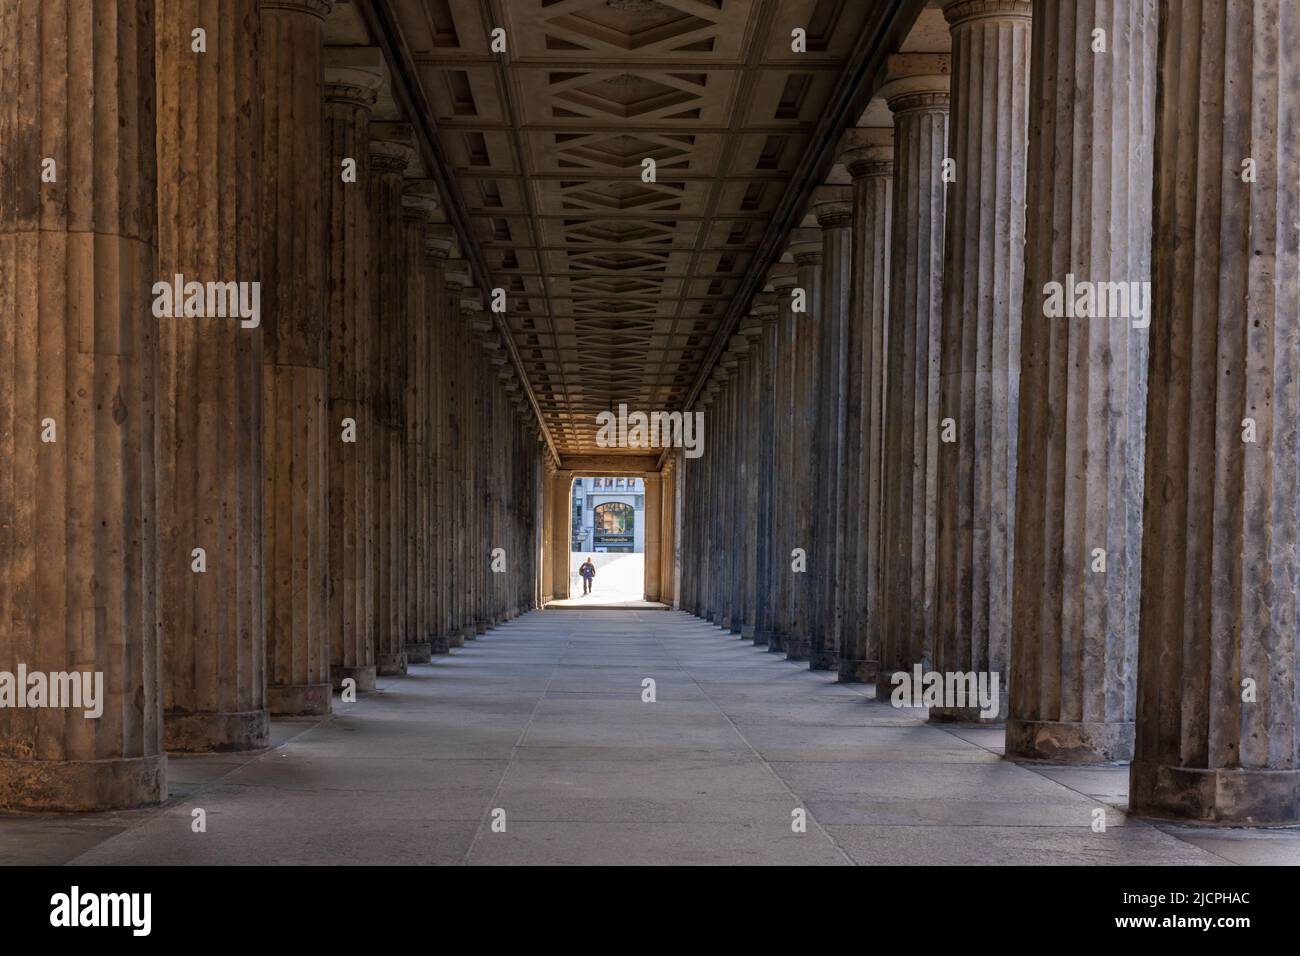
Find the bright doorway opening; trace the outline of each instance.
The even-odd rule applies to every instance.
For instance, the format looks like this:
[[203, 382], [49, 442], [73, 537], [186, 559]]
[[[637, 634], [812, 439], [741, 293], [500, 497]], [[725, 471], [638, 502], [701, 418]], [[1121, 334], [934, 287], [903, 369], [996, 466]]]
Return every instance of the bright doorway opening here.
[[[575, 606], [636, 606], [645, 604], [645, 539], [647, 524], [644, 481], [638, 477], [592, 477], [575, 477], [571, 491], [570, 558], [569, 601], [560, 603]], [[588, 585], [581, 571], [589, 564], [592, 572]]]

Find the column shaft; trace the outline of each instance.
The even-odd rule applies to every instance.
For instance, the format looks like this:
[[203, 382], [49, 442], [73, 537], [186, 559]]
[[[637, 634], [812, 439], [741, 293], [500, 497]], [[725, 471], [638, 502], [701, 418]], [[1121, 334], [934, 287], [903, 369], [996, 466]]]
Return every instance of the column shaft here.
[[326, 0], [264, 0], [260, 5], [262, 37], [262, 268], [264, 355], [263, 403], [265, 584], [268, 703], [271, 714], [326, 713], [330, 710], [328, 612], [328, 490], [325, 449], [335, 436], [326, 405], [327, 349], [325, 261], [325, 175], [303, 175], [303, 170], [320, 170], [323, 153], [323, 19], [332, 5]]
[[[164, 642], [164, 744], [174, 751], [247, 750], [266, 746], [269, 732], [266, 692], [262, 554], [262, 330], [222, 302], [221, 314], [159, 317], [158, 449], [159, 623]], [[180, 274], [186, 283], [256, 283], [260, 277], [260, 155], [254, 140], [261, 136], [260, 27], [254, 0], [205, 7], [194, 0], [158, 5], [156, 58], [158, 118], [158, 276], [168, 283]], [[200, 56], [191, 51], [190, 36], [195, 27], [206, 29], [210, 49]], [[204, 110], [204, 102], [222, 102], [221, 110]]]
[[[151, 316], [150, 289], [156, 279], [154, 2], [127, 0], [104, 7], [65, 0], [0, 5], [0, 155], [19, 184], [6, 183], [6, 201], [0, 204], [0, 415], [0, 612], [0, 667], [9, 672], [77, 672], [102, 675], [97, 719], [81, 708], [0, 708], [0, 808], [44, 811], [101, 810], [158, 802], [166, 797], [155, 579], [158, 542], [153, 523], [158, 318]], [[41, 183], [42, 159], [54, 159], [57, 181]], [[115, 42], [95, 42], [107, 30]]]
[[[1297, 761], [1296, 649], [1300, 519], [1300, 269], [1296, 225], [1300, 220], [1300, 12], [1287, 0], [1243, 4], [1219, 0], [1161, 6], [1154, 176], [1153, 302], [1149, 390], [1135, 754], [1131, 770], [1130, 807], [1137, 812], [1232, 824], [1295, 823], [1299, 818]], [[1254, 181], [1242, 181], [1245, 159], [1254, 160]]]
[[[1157, 0], [1088, 1], [1075, 4], [1034, 3], [1024, 314], [1021, 342], [1012, 657], [1007, 756], [1063, 762], [1118, 761], [1132, 758], [1140, 571], [1143, 450], [1146, 406], [1147, 335], [1128, 315], [1070, 318], [1047, 314], [1047, 289], [1076, 281], [1110, 284], [1149, 284]], [[1104, 29], [1108, 46], [1104, 55], [1091, 49], [1094, 30]]]

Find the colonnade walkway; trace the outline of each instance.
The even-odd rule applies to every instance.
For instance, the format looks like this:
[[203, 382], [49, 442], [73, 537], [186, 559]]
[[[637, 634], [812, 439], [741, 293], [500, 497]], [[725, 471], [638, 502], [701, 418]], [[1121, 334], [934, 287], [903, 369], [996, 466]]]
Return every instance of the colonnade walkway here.
[[[772, 863], [795, 864], [1159, 864], [1300, 863], [1300, 831], [1211, 829], [1160, 824], [1125, 818], [1127, 768], [1029, 768], [1000, 758], [1001, 729], [930, 726], [923, 714], [869, 699], [871, 691], [774, 655], [683, 612], [545, 610], [526, 614], [400, 678], [380, 678], [379, 689], [323, 718], [276, 719], [272, 748], [258, 754], [170, 757], [171, 797], [162, 807], [114, 813], [0, 818], [0, 863], [149, 864], [567, 864]], [[794, 810], [806, 812], [806, 831], [793, 832]], [[1095, 809], [1105, 809], [1106, 832], [1094, 832]], [[655, 680], [655, 702], [642, 701], [646, 678]], [[206, 814], [206, 832], [194, 833], [195, 809]], [[504, 811], [504, 833], [492, 828], [497, 808]]]

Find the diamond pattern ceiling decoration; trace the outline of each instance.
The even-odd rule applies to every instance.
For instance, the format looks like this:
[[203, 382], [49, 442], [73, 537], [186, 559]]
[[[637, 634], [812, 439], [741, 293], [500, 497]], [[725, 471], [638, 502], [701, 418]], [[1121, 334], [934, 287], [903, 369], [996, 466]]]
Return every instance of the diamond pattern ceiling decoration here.
[[[596, 415], [621, 403], [646, 411], [682, 408], [766, 231], [865, 27], [891, 0], [390, 0], [439, 139], [482, 247], [493, 285], [508, 289], [508, 327], [559, 453], [595, 453]], [[801, 56], [790, 51], [791, 29], [806, 28], [810, 50]], [[490, 53], [490, 32], [497, 26], [506, 29], [508, 55]], [[642, 182], [642, 160], [655, 159], [657, 182]]]

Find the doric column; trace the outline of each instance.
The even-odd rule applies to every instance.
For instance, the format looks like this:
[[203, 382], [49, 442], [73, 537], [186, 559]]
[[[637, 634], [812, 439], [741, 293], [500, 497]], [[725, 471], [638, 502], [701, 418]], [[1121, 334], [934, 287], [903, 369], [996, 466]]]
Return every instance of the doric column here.
[[476, 341], [484, 332], [481, 293], [471, 286], [463, 292], [460, 299], [464, 367], [469, 371], [462, 434], [464, 460], [463, 487], [466, 520], [460, 559], [466, 569], [465, 586], [465, 617], [462, 623], [462, 635], [467, 640], [472, 640], [485, 631], [482, 607], [484, 589], [483, 581], [487, 560], [483, 521], [483, 499], [485, 488], [480, 476], [483, 460], [482, 450], [484, 410], [483, 388], [486, 378], [483, 361]]
[[409, 128], [403, 124], [371, 124], [370, 152], [371, 266], [372, 275], [371, 380], [373, 417], [375, 421], [374, 511], [372, 541], [375, 580], [374, 615], [376, 674], [393, 676], [406, 674], [406, 579], [404, 473], [405, 424], [404, 403], [407, 346], [406, 267], [402, 204], [403, 174], [415, 156]]
[[646, 474], [644, 478], [645, 493], [644, 502], [644, 511], [646, 523], [644, 551], [645, 573], [645, 597], [647, 601], [659, 601], [661, 585], [660, 581], [661, 563], [660, 559], [662, 510], [661, 501], [661, 483], [659, 474]]
[[[243, 317], [240, 306], [253, 304], [249, 294], [260, 278], [260, 148], [259, 20], [254, 0], [234, 0], [228, 8], [204, 7], [193, 0], [178, 0], [157, 7], [158, 277], [168, 283], [237, 283], [241, 293], [212, 312], [175, 318], [173, 312], [159, 317], [158, 447], [159, 626], [163, 639], [164, 745], [172, 751], [247, 750], [266, 746], [268, 736], [262, 584], [262, 332], [259, 315]], [[206, 29], [210, 52], [196, 56], [191, 49], [191, 30]], [[201, 109], [214, 98], [226, 105], [222, 110]]]
[[888, 324], [886, 421], [883, 457], [884, 486], [880, 650], [877, 697], [884, 700], [892, 691], [891, 675], [920, 663], [928, 670], [932, 653], [936, 472], [938, 429], [939, 356], [942, 320], [943, 243], [945, 200], [942, 166], [946, 155], [949, 97], [948, 55], [896, 56], [889, 61], [890, 78], [880, 92], [895, 116], [892, 246]]
[[328, 488], [326, 461], [328, 443], [337, 436], [326, 405], [327, 357], [325, 175], [304, 175], [303, 170], [320, 170], [323, 154], [323, 19], [332, 6], [328, 0], [262, 0], [259, 6], [262, 32], [262, 298], [264, 343], [263, 420], [264, 472], [264, 533], [268, 708], [274, 714], [318, 714], [330, 711], [328, 612]]
[[447, 654], [450, 650], [445, 623], [448, 605], [448, 571], [444, 557], [448, 522], [445, 498], [447, 490], [446, 462], [443, 447], [446, 440], [446, 398], [443, 365], [445, 360], [442, 336], [445, 319], [447, 294], [444, 282], [445, 264], [455, 244], [451, 226], [435, 224], [426, 227], [424, 244], [425, 302], [428, 328], [427, 341], [428, 356], [426, 385], [428, 428], [426, 458], [428, 473], [428, 511], [425, 524], [426, 542], [426, 586], [429, 596], [429, 638], [431, 654]]
[[[155, 579], [158, 544], [150, 510], [155, 495], [156, 331], [161, 320], [151, 314], [152, 285], [161, 279], [156, 269], [154, 24], [152, 0], [127, 0], [102, 7], [72, 0], [0, 6], [0, 155], [5, 156], [5, 200], [0, 207], [0, 548], [0, 667], [9, 672], [81, 672], [98, 691], [98, 717], [70, 708], [0, 708], [0, 808], [48, 811], [109, 809], [157, 802], [166, 796]], [[42, 183], [44, 158], [53, 159], [54, 182]], [[102, 32], [111, 33], [114, 43], [91, 42]]]
[[[1000, 716], [1005, 716], [1010, 645], [1020, 326], [1022, 306], [1027, 107], [1031, 5], [1027, 0], [949, 0], [944, 8], [953, 39], [952, 122], [949, 139], [954, 179], [949, 189], [945, 246], [943, 335], [939, 411], [941, 417], [938, 467], [938, 535], [936, 568], [934, 666], [939, 672], [985, 672], [999, 680]], [[931, 720], [982, 719], [978, 705], [930, 708]]]
[[[792, 289], [792, 346], [794, 354], [791, 388], [792, 467], [791, 472], [791, 504], [794, 514], [791, 549], [800, 551], [801, 570], [792, 570], [791, 601], [791, 631], [786, 640], [787, 658], [793, 660], [809, 660], [812, 648], [812, 636], [816, 626], [817, 602], [815, 516], [822, 492], [816, 484], [819, 471], [814, 460], [820, 384], [818, 378], [822, 314], [821, 306], [823, 241], [820, 227], [803, 227], [792, 231], [788, 248], [797, 267], [797, 286]], [[786, 558], [787, 562], [794, 566], [795, 558]]]
[[796, 376], [794, 341], [795, 315], [793, 311], [793, 291], [799, 284], [797, 265], [779, 264], [769, 269], [768, 278], [777, 307], [774, 332], [776, 361], [774, 370], [773, 453], [773, 542], [771, 552], [773, 600], [772, 630], [767, 649], [772, 652], [786, 652], [788, 638], [793, 632], [793, 588], [795, 579], [791, 554], [795, 544], [795, 516], [793, 483], [796, 465], [794, 454], [793, 398]]
[[570, 590], [571, 506], [570, 497], [574, 474], [570, 471], [556, 470], [553, 476], [551, 491], [553, 503], [552, 512], [553, 523], [550, 532], [553, 545], [553, 586], [555, 599], [560, 600], [570, 597]]
[[848, 336], [845, 467], [847, 488], [843, 505], [849, 522], [843, 559], [845, 608], [839, 666], [840, 682], [874, 682], [880, 661], [883, 482], [882, 468], [889, 289], [890, 223], [893, 170], [893, 128], [856, 128], [846, 131], [839, 156], [853, 179], [852, 287]]
[[462, 361], [462, 321], [460, 311], [460, 296], [469, 281], [468, 265], [463, 259], [448, 259], [443, 275], [444, 299], [439, 325], [441, 388], [444, 408], [439, 477], [442, 484], [442, 530], [439, 543], [439, 566], [444, 572], [445, 585], [442, 589], [446, 602], [441, 622], [442, 634], [449, 647], [461, 647], [465, 643], [462, 628], [466, 569], [462, 566], [461, 553], [465, 515], [463, 496], [463, 464], [461, 452], [461, 420], [467, 376]]
[[838, 669], [844, 609], [844, 590], [849, 580], [842, 561], [846, 548], [846, 491], [852, 470], [845, 459], [848, 338], [852, 260], [853, 191], [851, 186], [819, 186], [813, 191], [812, 208], [823, 234], [820, 307], [822, 324], [817, 377], [818, 420], [814, 436], [818, 502], [814, 511], [816, 551], [810, 554], [810, 572], [814, 573], [818, 608], [811, 637], [810, 668], [816, 670]]
[[[1063, 762], [1120, 761], [1132, 757], [1140, 573], [1142, 484], [1148, 332], [1127, 315], [1065, 318], [1063, 310], [1049, 315], [1052, 283], [1072, 299], [1072, 283], [1123, 283], [1125, 292], [1149, 283], [1157, 0], [1064, 4], [1040, 0], [1034, 4], [1024, 308], [1021, 344], [1011, 685], [1006, 748], [1007, 756]], [[1093, 32], [1104, 30], [1107, 50], [1092, 52]]]
[[1300, 819], [1297, 797], [1296, 652], [1300, 519], [1300, 392], [1300, 266], [1296, 228], [1300, 218], [1300, 21], [1290, 0], [1261, 0], [1247, 5], [1221, 0], [1162, 5], [1154, 171], [1153, 303], [1149, 389], [1135, 755], [1131, 769], [1130, 806], [1133, 811], [1230, 824], [1293, 823]]
[[749, 428], [753, 441], [750, 492], [757, 514], [753, 523], [751, 543], [753, 568], [754, 620], [753, 640], [756, 646], [767, 647], [772, 638], [775, 595], [774, 568], [780, 567], [775, 562], [775, 541], [773, 525], [775, 466], [775, 366], [777, 362], [777, 319], [779, 307], [775, 293], [758, 293], [751, 304], [752, 321], [742, 327], [757, 355], [758, 367], [750, 382]]
[[746, 545], [746, 530], [751, 518], [747, 495], [748, 467], [746, 452], [747, 445], [743, 413], [749, 363], [748, 344], [742, 335], [733, 335], [721, 362], [729, 375], [725, 395], [727, 418], [728, 476], [724, 484], [726, 524], [722, 546], [728, 558], [728, 590], [724, 626], [732, 633], [744, 638]]
[[555, 544], [551, 531], [554, 520], [555, 498], [553, 489], [556, 466], [552, 457], [544, 451], [541, 455], [542, 463], [542, 485], [541, 506], [539, 517], [541, 523], [540, 546], [540, 584], [543, 601], [548, 601], [554, 598]]
[[328, 215], [328, 311], [330, 334], [327, 386], [329, 413], [326, 432], [329, 481], [329, 554], [330, 576], [329, 627], [330, 677], [333, 688], [341, 688], [343, 680], [352, 679], [358, 691], [375, 689], [373, 610], [374, 555], [369, 543], [373, 525], [373, 480], [377, 434], [371, 404], [372, 275], [371, 271], [369, 181], [369, 121], [382, 80], [379, 70], [327, 66], [325, 73], [324, 166], [329, 178]]

